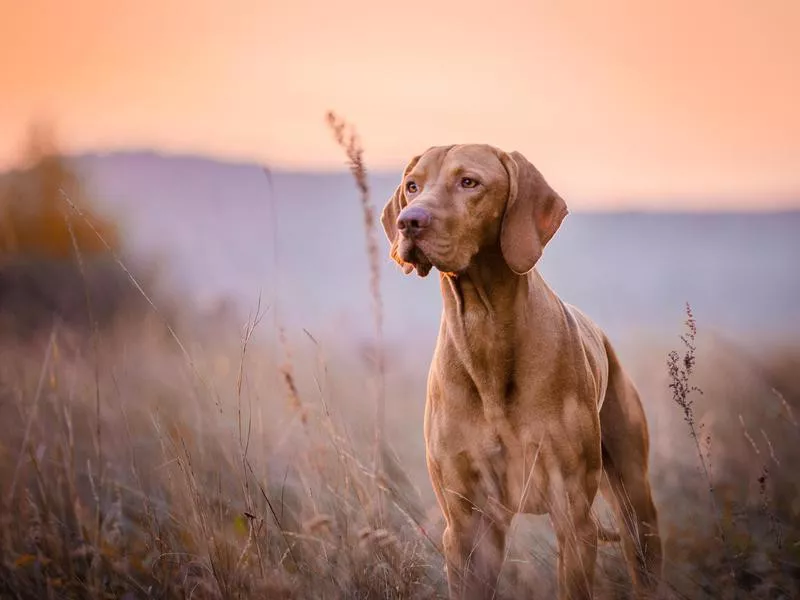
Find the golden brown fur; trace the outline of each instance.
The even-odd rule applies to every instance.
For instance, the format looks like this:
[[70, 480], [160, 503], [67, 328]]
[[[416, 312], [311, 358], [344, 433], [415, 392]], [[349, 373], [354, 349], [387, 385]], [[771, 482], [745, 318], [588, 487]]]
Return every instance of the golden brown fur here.
[[559, 543], [558, 579], [561, 598], [590, 598], [599, 531], [590, 508], [599, 489], [615, 508], [624, 551], [636, 588], [641, 593], [653, 592], [661, 575], [661, 543], [648, 478], [648, 431], [639, 396], [602, 331], [577, 309], [561, 301], [533, 267], [568, 212], [564, 202], [520, 153], [505, 153], [487, 144], [433, 147], [410, 162], [398, 188], [383, 210], [382, 223], [391, 244], [391, 255], [408, 274], [415, 268], [424, 277], [435, 266], [440, 272], [444, 309], [429, 376], [425, 422], [427, 461], [432, 484], [447, 524], [443, 539], [451, 597], [493, 597], [502, 564], [507, 531], [513, 516], [519, 513], [549, 514]]

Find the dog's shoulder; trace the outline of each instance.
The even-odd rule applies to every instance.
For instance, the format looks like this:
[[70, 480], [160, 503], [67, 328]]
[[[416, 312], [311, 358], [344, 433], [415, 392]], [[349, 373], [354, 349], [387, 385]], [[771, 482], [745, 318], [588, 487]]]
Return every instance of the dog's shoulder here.
[[602, 395], [606, 387], [609, 364], [608, 347], [608, 340], [603, 330], [588, 316], [581, 310], [571, 304], [563, 303], [565, 311], [574, 319], [588, 367], [599, 386]]
[[561, 301], [565, 312], [574, 322], [579, 331], [584, 344], [588, 343], [598, 347], [598, 350], [604, 348], [606, 339], [605, 333], [589, 316], [580, 309], [573, 305], [563, 301]]

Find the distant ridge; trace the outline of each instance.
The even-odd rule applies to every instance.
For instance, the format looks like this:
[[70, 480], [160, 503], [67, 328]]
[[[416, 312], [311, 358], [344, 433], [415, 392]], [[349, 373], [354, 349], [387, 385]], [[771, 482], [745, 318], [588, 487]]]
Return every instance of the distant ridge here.
[[[71, 155], [70, 159], [79, 163], [89, 163], [96, 160], [161, 160], [200, 164], [213, 164], [235, 168], [266, 168], [271, 172], [286, 175], [301, 175], [311, 177], [323, 177], [333, 175], [350, 176], [344, 160], [340, 169], [308, 169], [277, 167], [245, 158], [219, 157], [188, 152], [177, 152], [143, 148], [137, 149], [127, 149], [87, 152]], [[781, 199], [778, 205], [771, 203], [765, 208], [756, 206], [748, 207], [724, 207], [720, 209], [687, 209], [684, 204], [690, 200], [706, 203], [716, 197], [682, 195], [677, 210], [660, 206], [644, 209], [635, 208], [630, 205], [636, 200], [628, 197], [604, 198], [599, 207], [585, 206], [586, 202], [573, 201], [572, 212], [580, 212], [584, 214], [682, 214], [693, 215], [708, 214], [745, 213], [794, 214], [800, 212], [800, 189], [796, 195], [769, 196], [771, 200]], [[378, 180], [391, 179], [395, 186], [402, 173], [402, 169], [370, 169], [367, 163], [369, 175]], [[751, 199], [753, 196], [742, 196], [741, 199]], [[622, 208], [613, 208], [614, 203]]]
[[[354, 184], [348, 172], [271, 171], [272, 188], [260, 165], [191, 155], [174, 155], [152, 151], [114, 152], [72, 157], [98, 205], [122, 221], [127, 246], [133, 253], [162, 261], [172, 285], [184, 292], [187, 300], [211, 306], [221, 298], [229, 298], [245, 313], [254, 307], [260, 289], [266, 303], [277, 302], [290, 325], [369, 337], [371, 330], [368, 274], [362, 216]], [[684, 302], [691, 301], [700, 325], [742, 336], [754, 334], [793, 338], [800, 334], [800, 276], [794, 262], [800, 254], [800, 210], [753, 212], [588, 211], [575, 208], [547, 248], [538, 268], [564, 299], [577, 304], [613, 334], [675, 334], [681, 325]], [[388, 338], [405, 339], [408, 321], [420, 329], [420, 343], [432, 344], [438, 326], [440, 302], [437, 278], [404, 277], [388, 257], [388, 245], [379, 229], [384, 256], [382, 282]], [[378, 210], [397, 186], [399, 173], [373, 173], [370, 178], [373, 202]]]

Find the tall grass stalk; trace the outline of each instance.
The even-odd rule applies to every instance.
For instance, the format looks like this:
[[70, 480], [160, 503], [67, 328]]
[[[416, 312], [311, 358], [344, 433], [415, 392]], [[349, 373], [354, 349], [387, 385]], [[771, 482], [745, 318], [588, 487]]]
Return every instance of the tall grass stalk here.
[[337, 143], [345, 152], [353, 178], [359, 191], [370, 273], [370, 291], [376, 339], [374, 346], [376, 367], [375, 432], [374, 465], [377, 472], [382, 470], [381, 447], [384, 442], [385, 428], [385, 356], [383, 338], [383, 307], [380, 289], [380, 253], [376, 228], [375, 210], [371, 200], [366, 168], [363, 158], [364, 151], [359, 138], [353, 127], [336, 115], [333, 111], [329, 111], [326, 116], [327, 122]]
[[728, 544], [721, 511], [718, 505], [713, 480], [706, 456], [702, 449], [700, 435], [702, 424], [698, 425], [695, 418], [693, 393], [703, 395], [703, 390], [692, 384], [691, 380], [696, 364], [696, 342], [697, 330], [696, 321], [689, 303], [685, 304], [686, 322], [686, 332], [679, 337], [685, 348], [683, 355], [675, 350], [669, 352], [667, 360], [667, 367], [670, 380], [669, 387], [672, 392], [673, 401], [682, 409], [685, 422], [695, 446], [700, 465], [707, 485], [718, 535], [725, 555], [728, 569], [732, 578], [736, 578], [728, 548]]

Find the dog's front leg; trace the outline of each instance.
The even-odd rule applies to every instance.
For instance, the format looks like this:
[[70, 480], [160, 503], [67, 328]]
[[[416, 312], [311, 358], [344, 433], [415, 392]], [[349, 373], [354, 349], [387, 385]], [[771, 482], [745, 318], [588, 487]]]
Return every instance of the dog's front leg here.
[[507, 524], [498, 522], [474, 508], [470, 513], [451, 514], [451, 518], [444, 533], [443, 543], [447, 567], [448, 588], [451, 600], [493, 599], [497, 597], [496, 590], [504, 555], [507, 530]]
[[573, 494], [567, 493], [566, 501], [556, 503], [550, 514], [558, 544], [558, 587], [560, 600], [591, 600], [598, 541], [598, 527], [591, 514], [591, 500], [585, 494], [577, 491]]

